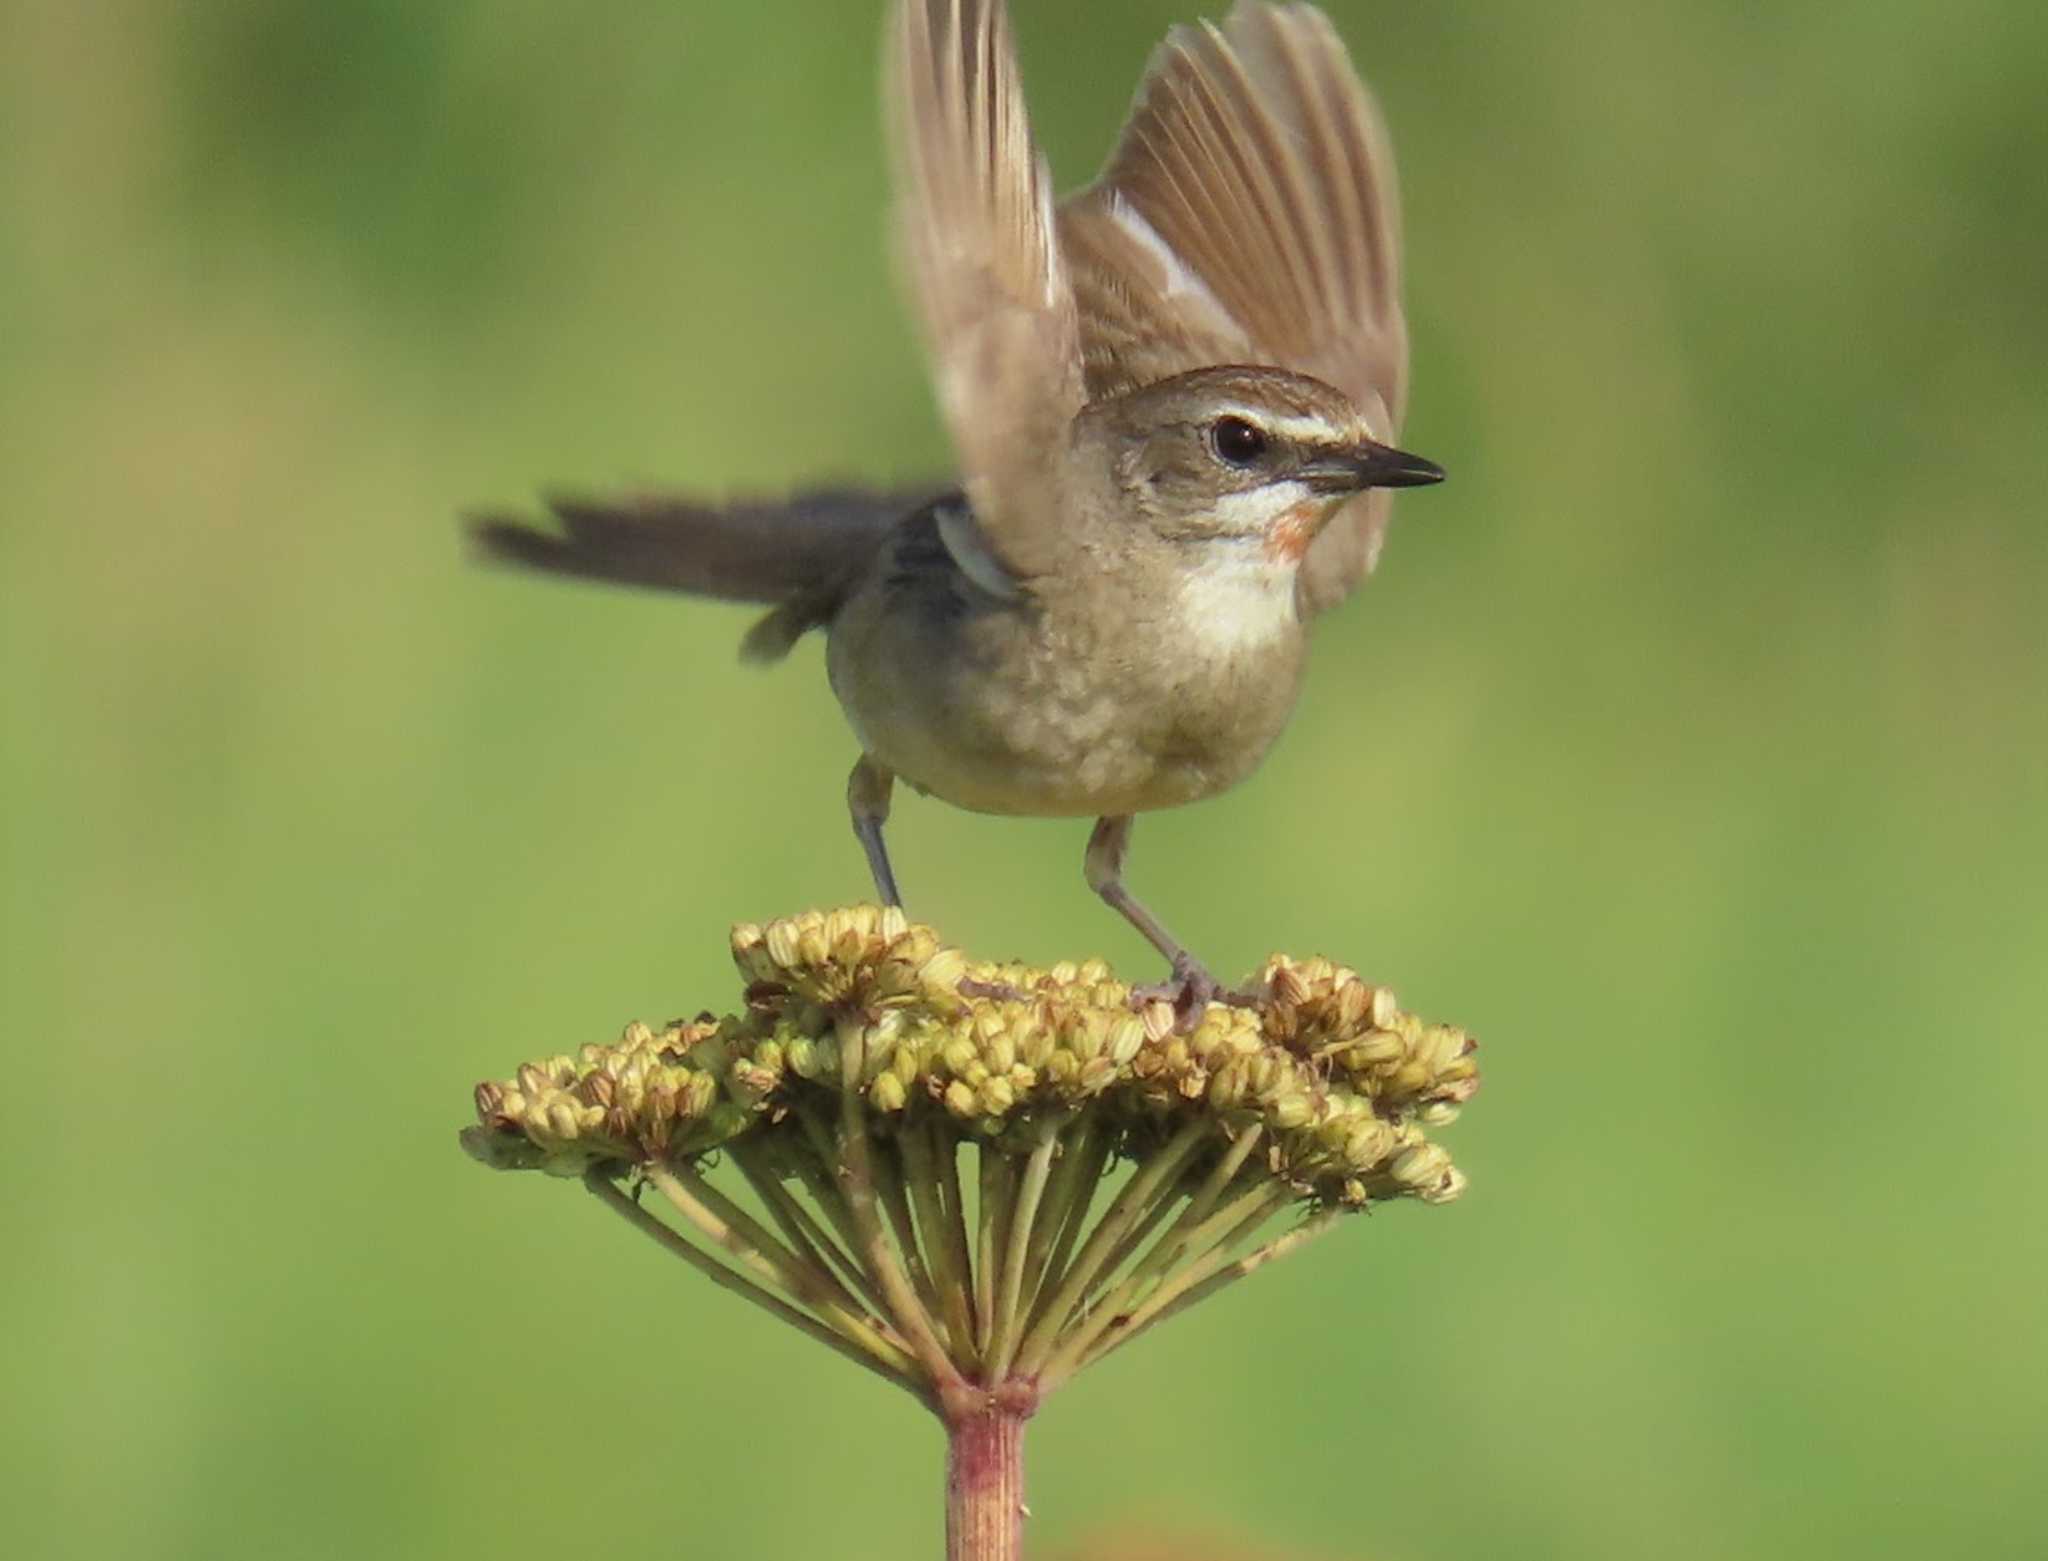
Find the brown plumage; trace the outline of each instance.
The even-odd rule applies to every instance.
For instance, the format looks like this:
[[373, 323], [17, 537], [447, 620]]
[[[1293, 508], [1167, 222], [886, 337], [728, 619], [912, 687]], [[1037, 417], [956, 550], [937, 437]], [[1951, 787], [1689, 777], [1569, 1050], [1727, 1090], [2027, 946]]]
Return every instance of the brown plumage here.
[[890, 528], [931, 496], [929, 489], [884, 492], [845, 488], [716, 505], [662, 492], [600, 501], [562, 494], [547, 501], [559, 530], [536, 528], [521, 518], [486, 514], [471, 518], [471, 534], [482, 554], [497, 561], [582, 579], [684, 592], [734, 602], [779, 604], [830, 579], [844, 578], [874, 551]]
[[[1156, 51], [1116, 150], [1099, 180], [1061, 205], [1058, 225], [1077, 297], [1088, 394], [1100, 398], [1219, 361], [1274, 365], [1315, 377], [1349, 394], [1382, 442], [1396, 442], [1405, 410], [1409, 344], [1399, 297], [1399, 205], [1391, 146], [1381, 117], [1329, 20], [1312, 5], [1240, 5], [1224, 23], [1176, 27]], [[1304, 565], [1300, 589], [1305, 609], [1320, 612], [1345, 597], [1373, 567], [1391, 506], [1391, 494], [1377, 489], [1354, 499], [1327, 524]]]
[[1190, 1015], [1215, 985], [1121, 883], [1132, 814], [1214, 795], [1254, 769], [1291, 712], [1303, 668], [1306, 617], [1342, 599], [1372, 567], [1388, 515], [1388, 488], [1438, 480], [1440, 470], [1393, 447], [1406, 398], [1407, 340], [1399, 299], [1399, 218], [1387, 135], [1333, 28], [1314, 6], [1245, 0], [1222, 24], [1176, 27], [1153, 57], [1116, 150], [1097, 181], [1057, 205], [1024, 110], [1007, 17], [999, 0], [897, 0], [885, 43], [885, 89], [896, 165], [896, 241], [960, 468], [960, 491], [920, 506], [901, 495], [817, 494], [783, 504], [715, 508], [663, 497], [612, 505], [556, 501], [557, 532], [490, 518], [476, 532], [491, 555], [549, 571], [775, 604], [745, 642], [750, 657], [774, 658], [810, 627], [827, 628], [831, 682], [864, 750], [848, 788], [855, 823], [883, 898], [898, 899], [881, 835], [893, 779], [984, 812], [1098, 815], [1086, 860], [1088, 881], [1170, 958]]

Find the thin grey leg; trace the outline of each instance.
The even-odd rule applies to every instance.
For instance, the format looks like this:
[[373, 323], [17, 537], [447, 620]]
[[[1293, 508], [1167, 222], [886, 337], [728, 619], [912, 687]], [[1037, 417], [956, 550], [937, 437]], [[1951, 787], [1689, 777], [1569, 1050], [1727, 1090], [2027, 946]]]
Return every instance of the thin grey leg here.
[[1122, 881], [1122, 870], [1133, 826], [1131, 815], [1100, 817], [1091, 834], [1084, 859], [1084, 872], [1088, 883], [1102, 899], [1135, 927], [1172, 964], [1173, 984], [1160, 992], [1195, 1013], [1218, 993], [1217, 985], [1208, 972], [1129, 891]]
[[854, 830], [864, 849], [878, 895], [885, 905], [901, 907], [902, 901], [888, 856], [882, 829], [889, 815], [894, 773], [864, 755], [853, 768], [849, 777], [847, 795]]

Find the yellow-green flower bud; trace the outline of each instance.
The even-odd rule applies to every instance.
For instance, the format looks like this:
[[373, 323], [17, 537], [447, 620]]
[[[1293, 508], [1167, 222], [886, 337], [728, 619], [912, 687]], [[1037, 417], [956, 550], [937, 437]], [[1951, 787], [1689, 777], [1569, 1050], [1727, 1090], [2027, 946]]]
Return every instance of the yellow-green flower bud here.
[[1421, 1189], [1442, 1185], [1452, 1168], [1451, 1156], [1439, 1146], [1425, 1141], [1406, 1149], [1393, 1160], [1388, 1169], [1393, 1180], [1407, 1187]]
[[1241, 1064], [1231, 1063], [1211, 1075], [1208, 1087], [1208, 1099], [1211, 1106], [1220, 1111], [1234, 1110], [1242, 1106], [1247, 1096], [1246, 1080], [1247, 1068]]
[[718, 1092], [716, 1079], [710, 1074], [692, 1072], [682, 1084], [677, 1095], [677, 1115], [693, 1118], [701, 1118], [711, 1110], [717, 1099]]
[[1368, 1118], [1350, 1127], [1344, 1141], [1344, 1154], [1348, 1164], [1361, 1169], [1370, 1168], [1380, 1163], [1393, 1148], [1395, 1135], [1386, 1124], [1375, 1118]]
[[1015, 1092], [1009, 1079], [1004, 1076], [992, 1076], [983, 1081], [977, 1090], [977, 1100], [982, 1114], [990, 1116], [1003, 1116], [1015, 1105]]
[[924, 991], [952, 996], [966, 973], [967, 963], [965, 955], [955, 948], [942, 948], [923, 961], [917, 968], [916, 982]]
[[1270, 1124], [1277, 1129], [1286, 1130], [1297, 1128], [1308, 1122], [1314, 1115], [1314, 1105], [1304, 1093], [1287, 1093], [1275, 1099], [1268, 1108], [1267, 1114]]
[[1126, 1015], [1116, 1020], [1111, 1028], [1105, 1045], [1105, 1054], [1110, 1061], [1119, 1066], [1130, 1064], [1137, 1056], [1146, 1039], [1146, 1027], [1137, 1016]]
[[784, 919], [769, 924], [764, 933], [763, 945], [769, 961], [773, 979], [783, 977], [797, 968], [803, 961], [799, 927], [794, 921]]
[[[1368, 1198], [1438, 1203], [1458, 1197], [1466, 1181], [1424, 1130], [1450, 1122], [1479, 1085], [1474, 1045], [1463, 1031], [1401, 1012], [1389, 991], [1328, 960], [1270, 959], [1244, 1004], [1207, 1004], [1187, 1030], [1169, 1002], [1139, 1004], [1099, 958], [1043, 968], [973, 961], [891, 907], [859, 906], [734, 927], [731, 952], [745, 984], [735, 1014], [623, 1028], [616, 1041], [521, 1065], [511, 1077], [478, 1085], [464, 1148], [487, 1165], [579, 1177], [594, 1169], [615, 1183], [636, 1165], [716, 1170], [715, 1150], [730, 1143], [748, 1175], [773, 1175], [843, 1236], [851, 1208], [832, 1206], [854, 1176], [871, 1173], [876, 1196], [908, 1194], [920, 1229], [934, 1204], [915, 1179], [937, 1164], [974, 1186], [971, 1167], [953, 1163], [966, 1142], [1013, 1165], [980, 1189], [1013, 1197], [1048, 1128], [1061, 1136], [1042, 1195], [1100, 1218], [1100, 1189], [1073, 1184], [1093, 1164], [1143, 1163], [1171, 1143], [1185, 1146], [1173, 1186], [1185, 1195], [1219, 1177], [1232, 1139], [1249, 1151], [1214, 1195], [1304, 1201], [1327, 1210], [1364, 1207]], [[957, 1307], [931, 1319], [943, 1348], [965, 1371], [982, 1340], [955, 1338]], [[840, 1058], [850, 1045], [862, 1064], [850, 1113]], [[693, 1218], [680, 1197], [659, 1216], [685, 1238]], [[1146, 1246], [1170, 1275], [1197, 1255]], [[870, 1134], [866, 1162], [839, 1139], [849, 1128]], [[943, 1186], [937, 1208], [949, 1225], [960, 1212]], [[700, 1224], [713, 1241], [747, 1238]], [[1193, 1232], [1168, 1224], [1146, 1239]]]
[[1042, 1067], [1053, 1052], [1055, 1041], [1053, 1031], [1035, 1014], [1026, 1013], [1013, 1026], [1015, 1053], [1019, 1062], [1034, 1068]]

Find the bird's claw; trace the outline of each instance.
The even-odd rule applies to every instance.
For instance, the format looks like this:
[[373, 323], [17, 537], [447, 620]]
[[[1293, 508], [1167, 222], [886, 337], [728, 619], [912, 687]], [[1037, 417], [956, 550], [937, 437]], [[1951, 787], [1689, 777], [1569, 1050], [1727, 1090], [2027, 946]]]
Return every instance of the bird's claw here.
[[1192, 956], [1183, 952], [1173, 957], [1171, 976], [1167, 981], [1133, 988], [1130, 1001], [1134, 1008], [1143, 1008], [1155, 1002], [1166, 1002], [1174, 1009], [1176, 1033], [1187, 1033], [1197, 1028], [1210, 1003], [1249, 1008], [1260, 1006], [1263, 993], [1225, 988]]

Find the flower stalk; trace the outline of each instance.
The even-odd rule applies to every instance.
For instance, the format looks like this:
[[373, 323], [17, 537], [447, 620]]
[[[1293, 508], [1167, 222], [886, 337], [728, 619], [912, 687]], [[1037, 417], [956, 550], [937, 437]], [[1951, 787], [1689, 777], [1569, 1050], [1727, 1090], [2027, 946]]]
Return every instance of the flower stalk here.
[[1029, 1412], [995, 1403], [947, 1421], [946, 1536], [948, 1561], [1017, 1561], [1022, 1554], [1022, 1532], [1025, 1513], [1022, 1451], [1024, 1424]]
[[[578, 1177], [604, 1205], [716, 1283], [920, 1399], [948, 1427], [948, 1557], [1010, 1560], [1021, 1553], [1023, 1426], [1047, 1393], [1151, 1328], [1333, 1228], [1348, 1213], [1392, 1199], [1442, 1204], [1458, 1196], [1464, 1180], [1424, 1130], [1448, 1122], [1479, 1084], [1470, 1037], [1401, 1012], [1389, 993], [1326, 961], [1269, 960], [1249, 1006], [1211, 1005], [1189, 1031], [1167, 1003], [1143, 1003], [1098, 960], [1041, 969], [973, 962], [894, 910], [859, 907], [734, 929], [733, 952], [746, 986], [736, 1013], [627, 1029], [616, 1043], [524, 1065], [511, 1078], [479, 1085], [465, 1148], [486, 1165]], [[737, 1168], [729, 1190], [707, 1174], [714, 1154]]]

